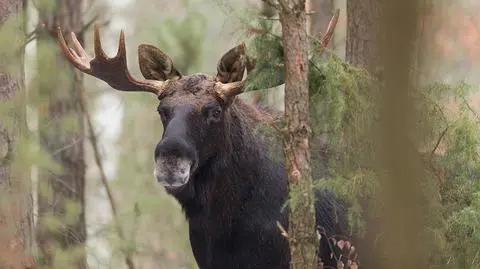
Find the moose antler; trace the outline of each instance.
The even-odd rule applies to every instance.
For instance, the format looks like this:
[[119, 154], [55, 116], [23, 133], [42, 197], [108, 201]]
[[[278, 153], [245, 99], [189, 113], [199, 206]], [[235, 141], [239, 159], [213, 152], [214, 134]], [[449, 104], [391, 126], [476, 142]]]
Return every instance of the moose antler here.
[[94, 51], [95, 57], [92, 57], [87, 54], [73, 32], [71, 32], [71, 38], [75, 49], [68, 47], [64, 38], [60, 27], [57, 28], [58, 41], [60, 46], [69, 62], [82, 72], [103, 80], [116, 90], [125, 91], [149, 92], [160, 95], [164, 88], [165, 82], [153, 80], [136, 80], [129, 73], [127, 65], [124, 30], [121, 30], [118, 50], [116, 56], [112, 58], [108, 57], [103, 50], [101, 45], [99, 29], [96, 24], [94, 27]]
[[226, 83], [217, 82], [214, 90], [217, 96], [223, 100], [226, 101], [230, 100], [233, 97], [240, 94], [244, 91], [244, 87], [246, 83], [246, 80], [241, 80], [243, 81], [238, 81], [234, 82]]

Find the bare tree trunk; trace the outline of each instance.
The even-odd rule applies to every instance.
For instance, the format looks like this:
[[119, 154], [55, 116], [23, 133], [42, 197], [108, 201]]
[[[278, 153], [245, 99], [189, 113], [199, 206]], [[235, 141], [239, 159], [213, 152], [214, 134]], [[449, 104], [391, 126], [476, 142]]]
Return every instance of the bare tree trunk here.
[[422, 183], [426, 178], [419, 154], [420, 143], [419, 139], [421, 134], [416, 126], [418, 119], [418, 109], [413, 96], [417, 95], [416, 90], [413, 86], [410, 68], [413, 62], [414, 46], [416, 40], [419, 18], [418, 1], [410, 0], [402, 1], [385, 1], [383, 8], [384, 14], [378, 24], [382, 38], [378, 44], [380, 64], [384, 67], [384, 79], [385, 85], [380, 94], [381, 99], [379, 127], [378, 159], [381, 170], [387, 172], [382, 174], [380, 183], [385, 207], [381, 219], [381, 226], [383, 231], [384, 239], [380, 244], [387, 254], [386, 259], [380, 268], [398, 269], [409, 268], [413, 269], [428, 268], [428, 254], [424, 244], [412, 244], [412, 236], [419, 242], [425, 242], [421, 235], [426, 223], [424, 219], [426, 215], [428, 202], [423, 192]]
[[378, 28], [381, 10], [380, 5], [380, 0], [347, 0], [347, 27], [346, 50], [346, 60], [355, 66], [364, 68], [373, 75], [376, 75], [381, 69], [379, 68], [378, 49], [378, 44], [379, 30]]
[[[347, 35], [346, 58], [351, 64], [364, 68], [372, 75], [381, 79], [383, 86], [380, 92], [381, 101], [380, 128], [378, 139], [379, 169], [385, 173], [381, 173], [382, 194], [378, 198], [384, 198], [385, 207], [379, 217], [369, 216], [367, 231], [362, 245], [358, 249], [363, 268], [426, 268], [425, 257], [421, 245], [412, 245], [410, 240], [413, 234], [420, 243], [419, 236], [422, 226], [422, 206], [427, 203], [422, 201], [422, 189], [419, 184], [423, 178], [421, 165], [417, 150], [417, 141], [410, 140], [414, 135], [415, 110], [413, 102], [410, 98], [413, 91], [409, 69], [413, 61], [413, 48], [418, 20], [417, 5], [415, 0], [397, 1], [363, 0], [347, 0]], [[363, 208], [368, 212], [371, 208]]]
[[300, 269], [311, 269], [317, 266], [317, 256], [318, 240], [315, 229], [315, 213], [312, 177], [310, 164], [309, 141], [311, 130], [309, 124], [308, 68], [308, 47], [306, 29], [306, 23], [305, 0], [280, 0], [280, 21], [282, 25], [282, 30], [285, 65], [285, 118], [286, 128], [284, 136], [284, 148], [290, 193], [289, 232], [289, 239], [291, 258], [291, 268]]
[[24, 4], [22, 0], [2, 0], [0, 4], [0, 35], [5, 42], [0, 43], [0, 56], [0, 268], [9, 268], [20, 269], [33, 267], [33, 260], [31, 255], [33, 238], [33, 208], [29, 164], [24, 155], [25, 138], [27, 137], [27, 131], [25, 109], [25, 95], [23, 61], [25, 36], [25, 23]]
[[[82, 269], [86, 268], [86, 254], [85, 250], [86, 232], [84, 191], [85, 187], [84, 135], [84, 120], [80, 102], [79, 90], [82, 85], [82, 76], [68, 63], [56, 45], [55, 31], [58, 25], [66, 32], [74, 31], [82, 44], [83, 43], [82, 4], [82, 0], [58, 0], [53, 8], [40, 7], [39, 14], [40, 23], [43, 30], [39, 36], [37, 48], [38, 62], [38, 86], [40, 101], [40, 121], [39, 125], [42, 148], [60, 168], [46, 167], [40, 170], [39, 179], [38, 211], [39, 221], [37, 239], [42, 257], [42, 264], [49, 268], [73, 268]], [[55, 257], [59, 251], [69, 254], [67, 264], [61, 264], [55, 263]], [[61, 225], [51, 225], [59, 222]]]

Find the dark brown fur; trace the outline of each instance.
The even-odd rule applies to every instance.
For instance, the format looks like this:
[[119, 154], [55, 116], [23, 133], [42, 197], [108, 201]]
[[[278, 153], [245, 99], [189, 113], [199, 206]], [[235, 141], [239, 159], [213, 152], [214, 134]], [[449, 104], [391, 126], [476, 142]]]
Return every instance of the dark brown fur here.
[[[193, 253], [200, 269], [267, 269], [289, 269], [290, 256], [288, 242], [277, 226], [277, 221], [288, 230], [288, 211], [283, 209], [288, 193], [283, 160], [275, 161], [270, 158], [266, 144], [254, 129], [259, 123], [272, 123], [280, 118], [278, 113], [252, 106], [235, 96], [242, 92], [244, 84], [241, 80], [245, 69], [245, 48], [243, 44], [228, 51], [217, 64], [217, 73], [215, 77], [202, 74], [183, 76], [175, 67], [170, 57], [156, 47], [143, 44], [138, 49], [140, 70], [147, 81], [134, 81], [127, 74], [126, 62], [121, 60], [124, 55], [110, 60], [97, 59], [93, 62], [77, 58], [71, 59], [76, 66], [84, 68], [95, 63], [96, 71], [90, 68], [82, 70], [99, 77], [116, 89], [124, 91], [146, 91], [158, 94], [159, 102], [158, 110], [164, 127], [163, 134], [155, 149], [155, 177], [181, 205], [189, 224], [189, 236]], [[332, 250], [325, 235], [347, 234], [344, 203], [328, 191], [318, 191], [316, 206], [317, 226], [322, 233], [318, 254], [325, 265], [335, 268], [337, 261], [330, 255]], [[62, 47], [67, 56], [73, 57], [63, 41]], [[124, 53], [124, 37], [122, 37], [119, 51]], [[97, 37], [94, 42], [99, 45]]]

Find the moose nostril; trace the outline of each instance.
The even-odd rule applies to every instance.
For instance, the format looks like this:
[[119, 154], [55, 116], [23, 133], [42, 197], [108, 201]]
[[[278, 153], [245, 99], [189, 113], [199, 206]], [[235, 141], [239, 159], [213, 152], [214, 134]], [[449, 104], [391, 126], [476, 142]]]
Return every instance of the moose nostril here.
[[192, 158], [192, 148], [183, 138], [175, 137], [166, 137], [159, 142], [155, 149], [155, 159], [164, 156], [182, 158]]
[[176, 179], [172, 176], [168, 176], [170, 177], [165, 178], [165, 180], [168, 184], [172, 184], [176, 183]]

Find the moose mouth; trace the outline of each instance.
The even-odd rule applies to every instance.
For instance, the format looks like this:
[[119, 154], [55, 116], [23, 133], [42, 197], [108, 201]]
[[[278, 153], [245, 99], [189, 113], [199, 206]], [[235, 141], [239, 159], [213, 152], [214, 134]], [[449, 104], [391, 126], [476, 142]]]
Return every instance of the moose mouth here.
[[162, 157], [157, 159], [155, 164], [154, 175], [158, 183], [162, 184], [165, 188], [172, 189], [180, 188], [188, 183], [192, 171], [193, 165], [193, 161], [189, 159], [185, 158], [173, 157]]

